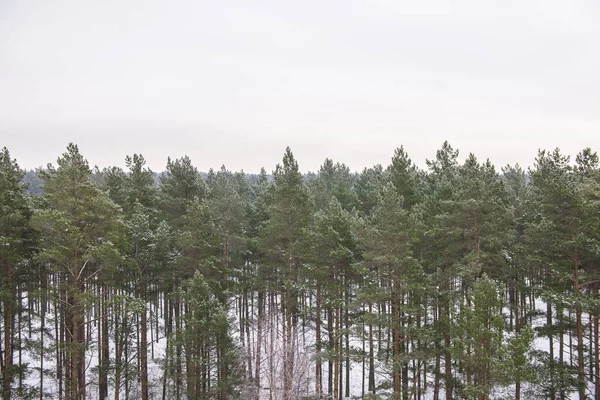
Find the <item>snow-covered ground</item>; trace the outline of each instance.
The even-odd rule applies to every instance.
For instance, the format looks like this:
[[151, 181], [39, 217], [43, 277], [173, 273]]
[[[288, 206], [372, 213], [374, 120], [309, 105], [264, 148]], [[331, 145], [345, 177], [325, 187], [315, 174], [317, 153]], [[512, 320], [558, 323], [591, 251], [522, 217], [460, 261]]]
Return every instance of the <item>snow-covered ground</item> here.
[[[232, 335], [240, 346], [240, 354], [241, 362], [247, 364], [249, 359], [254, 373], [256, 354], [259, 344], [261, 355], [261, 370], [260, 399], [283, 399], [283, 356], [285, 349], [279, 314], [271, 314], [264, 316], [261, 343], [257, 343], [258, 325], [259, 321], [253, 320], [249, 330], [250, 340], [246, 337], [244, 343], [240, 343], [239, 322], [236, 318], [235, 308], [231, 308], [230, 315], [232, 322]], [[306, 324], [297, 326], [294, 332], [294, 355], [295, 359], [293, 378], [295, 396], [300, 399], [314, 396], [316, 388], [315, 377], [315, 365], [316, 351], [314, 326]], [[163, 399], [163, 370], [167, 344], [164, 329], [164, 320], [162, 316], [149, 311], [149, 322], [155, 328], [148, 333], [149, 345], [148, 367], [150, 399]], [[24, 383], [34, 388], [42, 388], [46, 399], [58, 399], [58, 384], [56, 376], [55, 349], [50, 348], [43, 361], [43, 371], [39, 370], [42, 364], [37, 352], [26, 346], [21, 355], [21, 363], [28, 364], [30, 373], [24, 378]], [[92, 400], [97, 399], [98, 393], [97, 356], [98, 326], [92, 322], [89, 326], [89, 344], [86, 351], [87, 369], [87, 398]], [[368, 388], [368, 372], [363, 367], [364, 360], [353, 355], [350, 372], [350, 398], [361, 398]], [[40, 320], [38, 316], [31, 323], [31, 337], [27, 338], [30, 329], [24, 324], [20, 328], [20, 335], [28, 342], [33, 343], [39, 341]], [[391, 376], [391, 365], [379, 361], [376, 367], [376, 387], [389, 381]], [[140, 399], [140, 384], [135, 380], [129, 382], [127, 397], [124, 383], [120, 389], [120, 399]], [[534, 327], [540, 327], [546, 324], [546, 304], [541, 300], [537, 300], [535, 304], [537, 312], [532, 321]], [[351, 348], [369, 353], [368, 342], [353, 334], [350, 344]], [[496, 388], [492, 398], [514, 398], [514, 387]], [[50, 309], [46, 315], [48, 334], [45, 345], [52, 342], [54, 314]], [[549, 352], [549, 342], [546, 337], [538, 336], [534, 342], [534, 349]], [[570, 338], [565, 334], [564, 358], [574, 364], [575, 356], [569, 343]], [[322, 366], [323, 390], [327, 391], [328, 363], [324, 362]], [[114, 379], [109, 379], [109, 398], [115, 398]], [[173, 390], [176, 382], [167, 382], [170, 389], [166, 395], [167, 399], [174, 398]], [[433, 399], [432, 387], [429, 387], [423, 396], [424, 400]], [[110, 347], [110, 357], [114, 360], [115, 354], [114, 340], [111, 336]], [[554, 353], [557, 358], [560, 350], [558, 340], [554, 340]], [[428, 376], [428, 384], [433, 385], [433, 376]], [[135, 354], [129, 354], [134, 364], [137, 358]], [[386, 389], [377, 392], [385, 398]], [[23, 301], [23, 307], [28, 306], [26, 297]], [[148, 310], [157, 309], [148, 303]], [[571, 393], [570, 398], [577, 398], [576, 393]], [[180, 388], [184, 399], [186, 391]], [[523, 393], [529, 389], [525, 383]], [[589, 387], [591, 399], [593, 387]], [[588, 345], [589, 337], [584, 344]], [[15, 362], [19, 361], [16, 355]], [[155, 329], [158, 324], [159, 330]]]

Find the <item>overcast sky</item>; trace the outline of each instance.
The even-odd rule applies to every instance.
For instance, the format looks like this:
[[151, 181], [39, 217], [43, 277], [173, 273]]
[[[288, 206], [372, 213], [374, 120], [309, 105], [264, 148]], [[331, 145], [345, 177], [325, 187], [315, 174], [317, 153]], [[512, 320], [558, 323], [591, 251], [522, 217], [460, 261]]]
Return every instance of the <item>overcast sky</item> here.
[[167, 157], [189, 156], [201, 171], [224, 164], [230, 169], [257, 172], [262, 165], [270, 172], [290, 145], [303, 171], [317, 170], [327, 156], [356, 170], [379, 163], [387, 166], [395, 148], [403, 144], [413, 160], [422, 167], [446, 139], [461, 152], [461, 161], [470, 152], [499, 166], [511, 164], [531, 165], [538, 149], [559, 147], [572, 156], [588, 145], [600, 151], [600, 0], [439, 1], [389, 0], [355, 1], [254, 1], [60, 0], [54, 1], [0, 0], [0, 146], [7, 146], [23, 168], [54, 162], [72, 140], [94, 166], [123, 165], [126, 154], [143, 153], [152, 169], [163, 171]]

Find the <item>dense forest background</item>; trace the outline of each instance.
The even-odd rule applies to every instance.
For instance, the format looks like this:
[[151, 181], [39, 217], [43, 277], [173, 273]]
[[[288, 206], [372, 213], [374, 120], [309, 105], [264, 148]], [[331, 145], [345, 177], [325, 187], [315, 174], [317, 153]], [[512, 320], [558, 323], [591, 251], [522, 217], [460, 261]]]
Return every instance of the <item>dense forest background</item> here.
[[126, 168], [92, 169], [76, 145], [70, 144], [55, 165], [24, 173], [5, 147], [0, 154], [0, 250], [1, 288], [0, 354], [3, 398], [52, 399], [329, 399], [355, 398], [380, 399], [600, 398], [599, 324], [600, 254], [600, 168], [597, 154], [588, 148], [576, 155], [574, 163], [558, 150], [539, 152], [529, 170], [507, 165], [499, 170], [471, 154], [461, 163], [458, 152], [446, 142], [422, 171], [414, 165], [403, 147], [396, 149], [388, 167], [377, 165], [354, 174], [343, 164], [326, 159], [317, 173], [302, 175], [290, 148], [271, 174], [248, 175], [223, 168], [202, 175], [187, 157], [168, 159], [165, 171], [158, 175], [146, 167], [143, 155], [126, 156]]

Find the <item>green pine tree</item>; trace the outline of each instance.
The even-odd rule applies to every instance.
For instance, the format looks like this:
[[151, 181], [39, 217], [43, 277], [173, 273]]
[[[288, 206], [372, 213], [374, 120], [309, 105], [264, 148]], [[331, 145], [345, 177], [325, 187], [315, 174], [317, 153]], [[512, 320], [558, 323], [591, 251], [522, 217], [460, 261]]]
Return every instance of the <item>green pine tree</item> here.
[[73, 399], [85, 398], [87, 386], [86, 371], [86, 354], [89, 344], [86, 315], [94, 302], [94, 294], [86, 290], [88, 285], [105, 265], [102, 258], [113, 249], [111, 234], [119, 227], [118, 208], [96, 185], [92, 180], [90, 167], [75, 144], [69, 144], [66, 152], [57, 160], [58, 168], [49, 165], [44, 177], [45, 181], [44, 192], [48, 207], [37, 211], [33, 220], [35, 227], [40, 230], [43, 250], [40, 255], [60, 276], [60, 285], [58, 295], [62, 300], [61, 314], [65, 322], [65, 343], [58, 343], [65, 356], [63, 365], [56, 366], [64, 375], [64, 391]]

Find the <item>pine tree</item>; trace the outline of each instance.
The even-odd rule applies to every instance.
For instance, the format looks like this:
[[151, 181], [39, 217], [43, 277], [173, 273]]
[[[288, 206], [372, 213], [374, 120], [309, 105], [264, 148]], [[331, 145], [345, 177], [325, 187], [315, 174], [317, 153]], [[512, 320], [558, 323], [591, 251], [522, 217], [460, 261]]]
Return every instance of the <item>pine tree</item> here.
[[[269, 273], [269, 267], [264, 262], [266, 250], [261, 245], [260, 234], [267, 224], [269, 217], [270, 196], [272, 187], [270, 183], [265, 169], [261, 167], [261, 171], [256, 182], [251, 188], [247, 205], [246, 220], [246, 236], [247, 240], [246, 253], [246, 264], [249, 270], [247, 283], [256, 293], [257, 299], [255, 325], [256, 332], [254, 366], [254, 386], [257, 398], [260, 392], [262, 375], [263, 343], [267, 289], [272, 278]], [[248, 371], [251, 376], [251, 360], [250, 360]], [[253, 347], [249, 345], [247, 351]], [[248, 341], [252, 340], [248, 337]]]
[[284, 155], [282, 164], [278, 164], [274, 172], [274, 181], [273, 196], [269, 212], [270, 218], [261, 234], [264, 248], [269, 263], [276, 272], [281, 290], [284, 324], [284, 353], [283, 357], [284, 383], [284, 400], [291, 400], [293, 396], [293, 389], [295, 330], [297, 326], [299, 311], [298, 299], [299, 293], [299, 274], [302, 267], [301, 250], [304, 238], [304, 230], [308, 225], [312, 211], [311, 200], [296, 161], [289, 146]]
[[[186, 356], [186, 383], [188, 399], [213, 398], [224, 400], [231, 398], [235, 394], [237, 361], [236, 349], [229, 332], [230, 327], [226, 308], [211, 289], [200, 273], [196, 272], [193, 278], [186, 281], [183, 286], [183, 300], [186, 305], [186, 312], [183, 318], [185, 322], [183, 331], [180, 337]], [[217, 360], [217, 366], [213, 369], [213, 360]]]
[[[245, 184], [243, 176], [239, 178], [223, 166], [218, 172], [210, 171], [208, 182], [209, 193], [208, 200], [208, 205], [214, 226], [218, 230], [220, 238], [220, 275], [222, 299], [224, 303], [227, 287], [233, 268], [239, 273], [242, 268], [242, 231], [246, 208], [246, 197], [247, 187], [240, 184]], [[230, 266], [232, 259], [237, 262]]]
[[[208, 199], [208, 205], [216, 233], [219, 237], [219, 253], [220, 262], [217, 268], [219, 272], [219, 290], [215, 293], [225, 307], [229, 304], [227, 300], [232, 297], [232, 281], [236, 279], [241, 292], [244, 293], [246, 275], [244, 266], [243, 251], [244, 242], [242, 234], [247, 201], [248, 185], [242, 173], [234, 174], [222, 166], [218, 172], [210, 171], [207, 181], [209, 190]], [[228, 380], [227, 352], [226, 341], [221, 339], [217, 355], [217, 361], [221, 369], [220, 380], [223, 389], [229, 385]], [[240, 336], [242, 343], [244, 342], [245, 328], [244, 313], [240, 313]], [[239, 297], [238, 305], [241, 310], [246, 303], [243, 298]], [[225, 398], [225, 392], [221, 392], [222, 398]]]
[[480, 400], [489, 400], [492, 389], [500, 380], [500, 373], [498, 369], [502, 349], [504, 326], [502, 311], [502, 302], [498, 294], [498, 289], [495, 282], [485, 275], [474, 283], [470, 292], [471, 302], [461, 308], [455, 327], [455, 337], [453, 352], [456, 358], [461, 364], [465, 378], [457, 389], [458, 394], [466, 398], [476, 398]]
[[456, 191], [459, 195], [459, 200], [457, 204], [461, 218], [456, 221], [457, 228], [462, 228], [462, 234], [465, 243], [464, 254], [461, 262], [461, 272], [468, 285], [468, 280], [479, 276], [484, 272], [492, 278], [504, 278], [506, 261], [502, 258], [502, 251], [506, 246], [508, 238], [508, 194], [500, 177], [488, 159], [484, 164], [479, 163], [474, 155], [471, 153], [459, 170], [459, 186]]
[[503, 344], [497, 364], [497, 372], [500, 380], [504, 385], [509, 386], [515, 385], [515, 399], [520, 400], [522, 391], [522, 382], [529, 382], [537, 385], [538, 375], [535, 366], [533, 353], [532, 349], [534, 342], [535, 333], [531, 325], [526, 325], [521, 328]]
[[[525, 171], [518, 165], [512, 166], [507, 165], [502, 169], [505, 186], [508, 198], [507, 241], [502, 253], [506, 263], [505, 272], [502, 277], [508, 291], [509, 321], [509, 330], [515, 332], [515, 336], [508, 343], [508, 359], [512, 362], [505, 367], [510, 382], [515, 384], [515, 397], [521, 399], [522, 382], [535, 380], [531, 373], [529, 366], [524, 364], [527, 353], [517, 354], [518, 350], [524, 348], [528, 350], [532, 343], [528, 341], [531, 320], [536, 313], [535, 306], [528, 300], [533, 296], [539, 275], [535, 264], [530, 262], [527, 234], [527, 228], [531, 222], [532, 212], [532, 191]], [[526, 327], [526, 332], [520, 331]]]
[[309, 182], [309, 186], [315, 202], [315, 206], [317, 210], [326, 208], [333, 197], [341, 204], [342, 208], [348, 211], [352, 210], [357, 204], [357, 198], [356, 193], [353, 189], [355, 177], [350, 171], [349, 167], [344, 164], [335, 163], [330, 159], [326, 159], [320, 168], [315, 179]]
[[600, 161], [597, 153], [590, 148], [586, 148], [576, 155], [576, 168], [575, 172], [578, 185], [581, 189], [582, 203], [581, 202], [582, 229], [580, 241], [582, 249], [582, 271], [580, 276], [581, 280], [579, 286], [581, 294], [581, 303], [582, 311], [591, 315], [590, 324], [588, 352], [589, 352], [589, 380], [594, 383], [594, 398], [600, 398], [600, 349], [597, 299], [595, 295], [600, 289], [600, 251], [598, 251], [600, 242]]
[[[316, 304], [314, 314], [316, 338], [316, 353], [317, 358], [315, 366], [316, 390], [318, 396], [323, 395], [322, 380], [322, 360], [329, 360], [329, 393], [336, 399], [350, 396], [349, 391], [350, 379], [349, 375], [350, 367], [349, 363], [350, 305], [353, 296], [352, 289], [357, 279], [357, 274], [353, 267], [360, 256], [358, 239], [353, 232], [353, 226], [356, 216], [343, 209], [341, 205], [334, 196], [330, 201], [329, 206], [316, 212], [313, 223], [306, 231], [306, 245], [305, 256], [310, 265], [306, 266], [307, 274], [311, 279], [310, 288], [315, 290]], [[327, 315], [328, 344], [324, 350], [322, 335], [322, 314]], [[344, 361], [346, 366], [345, 395], [341, 391]]]
[[[127, 216], [127, 225], [130, 231], [132, 243], [131, 257], [137, 266], [137, 278], [136, 282], [138, 298], [147, 304], [147, 294], [148, 286], [154, 278], [151, 266], [152, 260], [151, 241], [152, 229], [156, 226], [155, 217], [157, 213], [156, 205], [157, 201], [157, 190], [151, 170], [147, 168], [145, 158], [140, 154], [134, 154], [125, 158], [125, 162], [129, 172], [125, 181], [125, 196], [124, 211]], [[148, 320], [147, 307], [143, 307], [140, 314], [139, 339], [139, 352], [141, 395], [142, 400], [148, 400], [149, 396], [148, 379]]]
[[[583, 294], [581, 288], [585, 275], [582, 266], [585, 238], [585, 217], [583, 213], [583, 198], [581, 189], [568, 156], [563, 156], [557, 148], [552, 152], [540, 151], [534, 166], [530, 172], [539, 211], [537, 220], [530, 231], [535, 244], [538, 249], [537, 259], [546, 266], [547, 282], [546, 300], [550, 312], [550, 304], [554, 304], [559, 322], [559, 369], [563, 372], [563, 308], [575, 310], [576, 319], [575, 324], [576, 343], [577, 387], [581, 400], [586, 398], [586, 385], [584, 339], [582, 311]], [[549, 340], [552, 348], [552, 330], [549, 330]], [[561, 371], [559, 376], [565, 379]], [[553, 322], [550, 314], [549, 323]], [[549, 361], [554, 365], [555, 359]]]
[[17, 290], [20, 282], [27, 275], [25, 269], [33, 252], [34, 240], [31, 224], [32, 209], [26, 193], [27, 185], [20, 182], [25, 177], [16, 160], [12, 159], [8, 150], [5, 146], [0, 152], [0, 270], [1, 274], [0, 287], [0, 293], [2, 304], [3, 328], [2, 337], [3, 341], [2, 380], [2, 398], [11, 399], [13, 391], [13, 383], [16, 370], [23, 367], [14, 364], [15, 345], [18, 346], [15, 329], [15, 319], [20, 311], [20, 295]]
[[173, 161], [169, 157], [166, 167], [166, 171], [160, 175], [160, 209], [173, 226], [178, 227], [181, 220], [185, 215], [189, 206], [193, 203], [194, 199], [205, 199], [207, 192], [206, 184], [202, 179], [196, 167], [192, 165], [191, 160], [188, 156], [184, 156]]
[[408, 212], [403, 205], [404, 199], [392, 183], [385, 186], [373, 211], [369, 227], [364, 234], [363, 241], [366, 249], [365, 258], [370, 268], [376, 272], [375, 277], [380, 283], [380, 301], [389, 306], [387, 315], [383, 315], [385, 325], [391, 329], [391, 341], [392, 369], [392, 391], [395, 399], [408, 398], [409, 394], [408, 367], [415, 355], [411, 354], [408, 344], [415, 338], [411, 335], [417, 335], [417, 330], [409, 328], [409, 322], [424, 314], [426, 309], [413, 300], [423, 298], [428, 286], [427, 279], [418, 261], [414, 256], [414, 241], [420, 228], [420, 222], [417, 216]]
[[435, 365], [434, 398], [439, 399], [441, 363], [441, 358], [444, 358], [444, 375], [445, 398], [449, 400], [454, 397], [454, 383], [452, 359], [452, 341], [451, 328], [453, 317], [454, 303], [456, 299], [455, 285], [456, 273], [456, 260], [460, 258], [463, 248], [462, 231], [456, 228], [457, 222], [460, 218], [458, 211], [459, 194], [457, 190], [459, 186], [458, 167], [458, 150], [454, 150], [447, 141], [437, 152], [435, 160], [426, 160], [430, 173], [427, 177], [426, 187], [424, 193], [423, 214], [426, 232], [424, 236], [425, 246], [423, 250], [424, 269], [433, 275], [437, 286], [435, 304], [437, 309], [433, 314], [438, 316], [435, 322], [437, 335], [435, 347], [437, 351]]
[[126, 208], [127, 192], [126, 184], [128, 176], [120, 167], [112, 167], [110, 168], [105, 168], [102, 173], [101, 186], [106, 189], [111, 200], [122, 208]]
[[414, 205], [419, 202], [419, 172], [406, 151], [403, 146], [401, 146], [395, 150], [391, 164], [388, 168], [389, 178], [394, 187], [403, 198], [402, 207], [406, 209], [410, 209]]
[[118, 209], [110, 200], [92, 181], [90, 168], [75, 144], [69, 144], [66, 151], [58, 160], [58, 169], [50, 165], [44, 176], [45, 182], [44, 189], [48, 208], [37, 211], [34, 217], [34, 223], [41, 233], [43, 248], [42, 256], [59, 273], [61, 286], [58, 294], [64, 303], [61, 312], [64, 320], [66, 344], [62, 344], [66, 364], [56, 366], [64, 372], [66, 397], [75, 400], [84, 399], [86, 395], [86, 350], [89, 344], [86, 326], [87, 322], [86, 314], [94, 302], [93, 294], [85, 289], [103, 266], [102, 258], [113, 246], [110, 235], [118, 226]]

